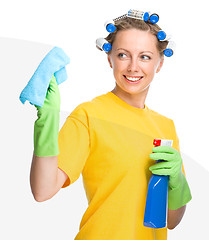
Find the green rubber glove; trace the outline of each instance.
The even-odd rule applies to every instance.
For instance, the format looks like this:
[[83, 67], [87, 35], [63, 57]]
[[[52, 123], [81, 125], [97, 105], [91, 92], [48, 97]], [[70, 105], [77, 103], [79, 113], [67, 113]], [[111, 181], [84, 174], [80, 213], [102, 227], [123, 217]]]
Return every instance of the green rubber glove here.
[[34, 153], [35, 155], [40, 157], [55, 156], [59, 154], [58, 142], [59, 124], [60, 101], [60, 95], [58, 86], [56, 80], [55, 76], [53, 75], [51, 79], [44, 103], [42, 107], [35, 106], [37, 109], [37, 114], [38, 118], [35, 122], [34, 127]]
[[169, 175], [169, 179], [168, 200], [168, 208], [172, 210], [175, 210], [183, 206], [192, 199], [191, 194], [188, 184], [184, 175], [182, 171], [182, 159], [180, 153], [175, 149], [171, 147], [167, 146], [159, 146], [152, 149], [153, 153], [150, 154], [149, 157], [154, 160], [165, 160], [162, 162], [157, 163], [153, 165], [148, 169], [154, 174], [159, 175]]

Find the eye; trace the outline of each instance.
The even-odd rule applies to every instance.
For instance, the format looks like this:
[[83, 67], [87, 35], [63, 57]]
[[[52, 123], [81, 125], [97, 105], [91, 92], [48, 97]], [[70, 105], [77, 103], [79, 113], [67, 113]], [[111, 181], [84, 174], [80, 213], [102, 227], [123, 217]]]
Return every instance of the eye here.
[[118, 56], [120, 58], [124, 58], [128, 56], [124, 53], [119, 53]]
[[141, 58], [143, 60], [150, 60], [152, 58], [150, 56], [146, 55], [142, 55]]

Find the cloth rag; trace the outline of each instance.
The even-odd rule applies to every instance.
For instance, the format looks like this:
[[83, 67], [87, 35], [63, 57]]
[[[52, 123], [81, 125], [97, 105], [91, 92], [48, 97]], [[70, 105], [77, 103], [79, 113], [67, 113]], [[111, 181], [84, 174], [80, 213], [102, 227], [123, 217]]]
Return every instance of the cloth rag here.
[[36, 105], [40, 107], [42, 107], [44, 103], [48, 88], [51, 79], [53, 75], [53, 73], [55, 77], [58, 85], [62, 83], [66, 80], [67, 80], [67, 73], [65, 67], [70, 61], [69, 57], [68, 57], [62, 49], [58, 47], [53, 47], [43, 59], [39, 65], [31, 78], [26, 86], [22, 91], [19, 98], [22, 103], [24, 104], [27, 99], [29, 101], [31, 105]]

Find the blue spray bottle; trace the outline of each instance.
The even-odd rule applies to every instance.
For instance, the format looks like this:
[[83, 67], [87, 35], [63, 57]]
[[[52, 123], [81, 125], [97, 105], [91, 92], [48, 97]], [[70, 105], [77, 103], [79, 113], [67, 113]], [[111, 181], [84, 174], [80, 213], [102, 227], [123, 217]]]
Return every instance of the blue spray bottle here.
[[[146, 203], [143, 226], [153, 228], [162, 228], [166, 227], [167, 215], [167, 206], [168, 190], [168, 186], [169, 176], [161, 175], [157, 175], [153, 174], [150, 179], [149, 183], [148, 188]], [[153, 144], [155, 146], [172, 146], [173, 140], [161, 139], [154, 139]], [[164, 161], [162, 160], [158, 160], [157, 162]]]

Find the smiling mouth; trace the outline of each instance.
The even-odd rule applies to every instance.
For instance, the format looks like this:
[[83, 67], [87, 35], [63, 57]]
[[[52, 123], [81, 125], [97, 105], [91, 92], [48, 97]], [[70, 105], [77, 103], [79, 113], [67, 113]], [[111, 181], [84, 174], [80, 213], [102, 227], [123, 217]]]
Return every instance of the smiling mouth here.
[[122, 75], [128, 80], [134, 82], [141, 80], [143, 77], [144, 76], [130, 76]]

